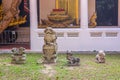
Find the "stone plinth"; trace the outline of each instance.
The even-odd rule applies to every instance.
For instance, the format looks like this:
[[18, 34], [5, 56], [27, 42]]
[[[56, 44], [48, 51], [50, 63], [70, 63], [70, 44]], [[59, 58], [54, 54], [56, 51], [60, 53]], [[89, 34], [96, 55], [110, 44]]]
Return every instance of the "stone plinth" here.
[[26, 55], [24, 51], [26, 49], [22, 47], [19, 48], [13, 48], [12, 51], [13, 53], [11, 57], [12, 59], [11, 63], [14, 64], [24, 64], [26, 61]]

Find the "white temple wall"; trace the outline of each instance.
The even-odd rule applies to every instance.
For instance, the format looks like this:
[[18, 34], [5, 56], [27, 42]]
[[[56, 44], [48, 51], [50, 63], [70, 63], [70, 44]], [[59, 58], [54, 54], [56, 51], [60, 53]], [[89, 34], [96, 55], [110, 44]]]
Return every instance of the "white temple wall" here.
[[[120, 29], [116, 29], [112, 28], [113, 29], [102, 28], [104, 29], [85, 29], [87, 30], [83, 29], [73, 29], [75, 30], [71, 29], [54, 29], [58, 34], [62, 34], [63, 35], [58, 35], [57, 44], [58, 42], [58, 51], [68, 51], [66, 50], [75, 51], [89, 51], [98, 50], [113, 51], [120, 51], [120, 42], [119, 44], [120, 38]], [[40, 45], [39, 49], [41, 52], [42, 48], [43, 44], [44, 44], [44, 42], [43, 38], [44, 40], [43, 33], [44, 29], [40, 29], [37, 31], [39, 35], [38, 41], [40, 41], [40, 42], [39, 46]]]
[[[81, 15], [84, 15], [80, 18], [82, 19], [82, 23], [81, 28], [70, 28], [60, 29], [62, 28], [52, 29], [57, 32], [58, 39], [57, 40], [58, 47], [58, 51], [68, 51], [66, 50], [73, 51], [90, 51], [97, 50], [114, 51], [120, 51], [120, 29], [118, 28], [88, 28], [88, 21], [87, 21], [88, 11], [86, 11], [88, 7], [85, 2], [87, 2], [87, 0], [83, 0], [81, 1], [82, 3], [80, 4], [85, 4], [80, 6], [80, 7], [84, 7], [84, 9], [81, 8]], [[44, 29], [38, 29], [37, 26], [37, 17], [36, 19], [37, 14], [35, 8], [36, 10], [36, 6], [34, 2], [37, 0], [29, 0], [32, 2], [31, 5], [30, 4], [32, 10], [31, 11], [31, 49], [29, 50], [34, 51], [42, 51], [42, 47], [44, 43]], [[86, 12], [87, 12], [87, 13], [83, 13]]]

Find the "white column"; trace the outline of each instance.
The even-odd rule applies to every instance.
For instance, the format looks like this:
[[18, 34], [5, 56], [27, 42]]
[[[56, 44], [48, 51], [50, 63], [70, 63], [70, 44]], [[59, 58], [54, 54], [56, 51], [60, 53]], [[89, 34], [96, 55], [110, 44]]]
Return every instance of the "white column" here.
[[30, 0], [30, 46], [31, 50], [36, 50], [36, 44], [38, 44], [37, 41], [37, 34], [36, 30], [38, 27], [37, 13], [37, 0]]
[[81, 0], [80, 4], [81, 2], [81, 21], [80, 19], [81, 23], [81, 28], [86, 29], [84, 28], [88, 28], [88, 0]]
[[118, 25], [120, 28], [120, 0], [118, 0]]

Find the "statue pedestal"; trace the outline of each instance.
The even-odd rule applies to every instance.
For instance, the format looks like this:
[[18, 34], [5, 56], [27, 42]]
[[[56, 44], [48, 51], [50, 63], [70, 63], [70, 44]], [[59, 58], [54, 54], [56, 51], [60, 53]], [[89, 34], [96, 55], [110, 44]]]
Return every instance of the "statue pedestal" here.
[[24, 51], [26, 49], [22, 47], [19, 48], [14, 48], [11, 50], [13, 53], [11, 57], [12, 59], [11, 63], [14, 64], [24, 64], [26, 61], [26, 55]]
[[26, 61], [26, 54], [14, 54], [12, 55], [12, 59], [11, 63], [14, 64], [24, 64]]

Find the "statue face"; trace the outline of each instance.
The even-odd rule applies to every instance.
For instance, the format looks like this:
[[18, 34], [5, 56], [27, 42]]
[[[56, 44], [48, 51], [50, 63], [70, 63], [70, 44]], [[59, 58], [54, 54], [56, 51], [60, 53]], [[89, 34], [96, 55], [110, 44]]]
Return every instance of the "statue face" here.
[[17, 53], [18, 51], [18, 49], [16, 48], [12, 48], [12, 50], [10, 50], [14, 53]]
[[22, 47], [19, 48], [20, 51], [24, 51], [26, 49]]
[[51, 27], [47, 27], [44, 32], [46, 34], [54, 34], [55, 33], [52, 29]]

